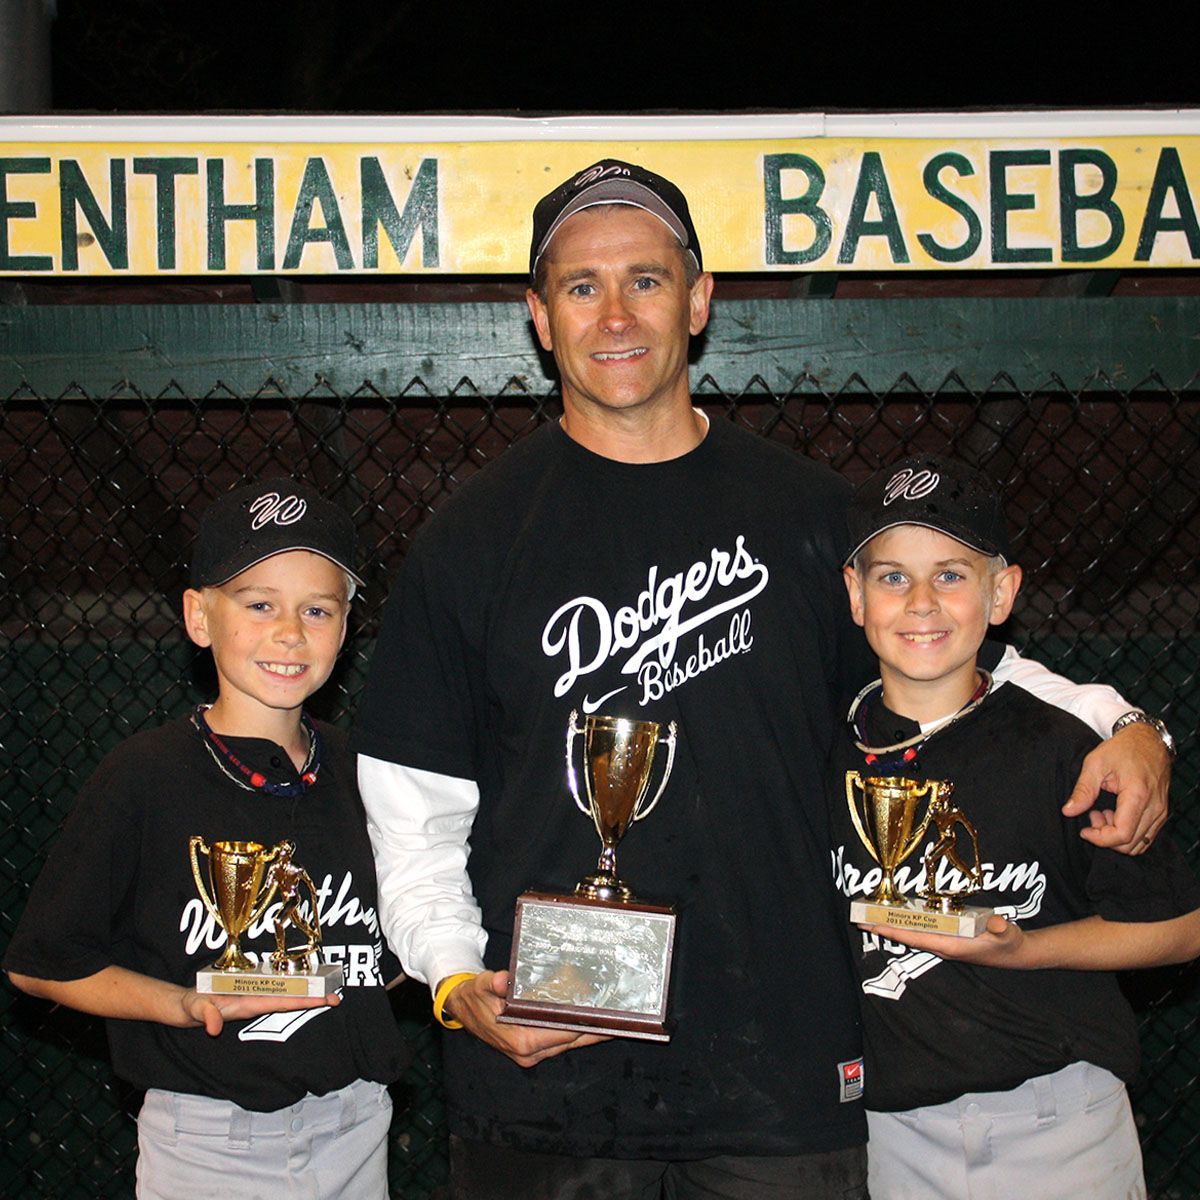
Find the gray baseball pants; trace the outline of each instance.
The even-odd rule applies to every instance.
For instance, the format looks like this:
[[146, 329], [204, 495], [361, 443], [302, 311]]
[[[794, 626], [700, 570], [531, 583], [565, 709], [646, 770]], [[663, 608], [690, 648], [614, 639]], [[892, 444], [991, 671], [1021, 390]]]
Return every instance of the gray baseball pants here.
[[343, 1089], [320, 1097], [309, 1095], [295, 1105], [270, 1113], [251, 1112], [227, 1101], [150, 1089], [138, 1117], [137, 1200], [360, 1200], [384, 1200], [387, 1196], [387, 1135], [391, 1118], [392, 1102], [384, 1085], [360, 1080]]

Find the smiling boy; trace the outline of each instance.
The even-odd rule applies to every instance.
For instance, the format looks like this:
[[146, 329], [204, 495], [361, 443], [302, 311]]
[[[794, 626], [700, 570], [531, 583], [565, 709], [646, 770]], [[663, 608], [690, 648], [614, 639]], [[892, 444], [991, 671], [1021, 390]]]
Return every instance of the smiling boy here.
[[345, 636], [350, 594], [354, 585], [347, 572], [324, 555], [302, 548], [267, 557], [221, 585], [187, 589], [183, 597], [184, 623], [190, 638], [199, 646], [211, 648], [219, 683], [218, 696], [205, 715], [208, 725], [215, 730], [268, 739], [283, 747], [299, 770], [309, 751], [309, 733], [301, 718], [301, 704], [328, 678]]
[[[215, 501], [202, 517], [183, 611], [188, 636], [213, 653], [219, 686], [215, 701], [159, 728], [135, 734], [106, 757], [86, 785], [35, 887], [3, 964], [16, 985], [35, 995], [107, 1018], [114, 1071], [147, 1093], [138, 1120], [137, 1192], [141, 1200], [300, 1195], [352, 1199], [386, 1196], [386, 1138], [392, 1106], [385, 1086], [405, 1065], [403, 1046], [384, 993], [385, 968], [371, 852], [344, 733], [305, 714], [304, 703], [329, 678], [344, 638], [354, 587], [354, 528], [348, 516], [300, 481], [279, 480], [234, 490]], [[318, 883], [304, 913], [302, 926], [324, 926], [325, 955], [343, 964], [347, 984], [338, 996], [314, 1000], [198, 994], [195, 972], [209, 966], [226, 937], [201, 907], [187, 854], [191, 836], [213, 841], [294, 842], [298, 860]], [[276, 899], [243, 936], [245, 948], [262, 958], [278, 947], [272, 926], [284, 903]]]
[[[985, 932], [974, 940], [864, 927], [858, 959], [863, 1002], [870, 1195], [876, 1200], [923, 1200], [930, 1196], [1036, 1200], [1086, 1194], [1106, 1200], [1145, 1196], [1140, 1151], [1124, 1083], [1137, 1073], [1137, 1027], [1110, 971], [1186, 960], [1200, 953], [1200, 890], [1178, 851], [1163, 837], [1142, 857], [1124, 857], [1081, 839], [1081, 822], [1060, 812], [1081, 760], [1097, 739], [1082, 723], [1013, 686], [995, 686], [975, 658], [989, 626], [1007, 619], [1022, 579], [1019, 566], [1010, 565], [999, 494], [984, 476], [954, 461], [926, 456], [902, 461], [860, 487], [849, 511], [851, 549], [843, 569], [851, 611], [878, 657], [880, 678], [855, 699], [830, 777], [835, 877], [845, 895], [860, 899], [878, 884], [879, 870], [854, 833], [845, 798], [845, 773], [952, 781], [956, 803], [978, 829], [983, 881], [972, 901], [997, 909]], [[917, 855], [895, 873], [901, 890], [913, 893], [923, 875]], [[961, 872], [949, 872], [952, 890], [966, 886]]]

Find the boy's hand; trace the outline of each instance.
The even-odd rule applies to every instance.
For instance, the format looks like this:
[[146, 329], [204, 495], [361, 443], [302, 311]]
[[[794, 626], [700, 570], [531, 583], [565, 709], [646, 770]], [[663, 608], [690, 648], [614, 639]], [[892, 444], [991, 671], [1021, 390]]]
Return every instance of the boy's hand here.
[[280, 1012], [338, 1005], [342, 998], [335, 993], [325, 997], [229, 996], [198, 993], [195, 988], [183, 989], [180, 1001], [188, 1025], [203, 1025], [209, 1036], [216, 1037], [221, 1033], [226, 1020], [246, 1020], [272, 1012]]
[[1092, 807], [1102, 790], [1117, 794], [1116, 812], [1092, 810], [1088, 815], [1092, 826], [1081, 831], [1081, 836], [1095, 845], [1133, 855], [1141, 854], [1148, 848], [1166, 820], [1168, 813], [1167, 796], [1171, 773], [1170, 757], [1159, 735], [1148, 725], [1136, 723], [1125, 727], [1096, 747], [1084, 760], [1078, 781], [1062, 810], [1066, 816], [1078, 816]]
[[942, 958], [958, 960], [981, 966], [1018, 968], [1026, 965], [1022, 960], [1026, 946], [1026, 936], [1018, 925], [994, 913], [988, 919], [985, 932], [972, 938], [928, 933], [884, 925], [860, 925], [859, 928], [891, 941], [934, 953]]
[[451, 991], [443, 1007], [443, 1012], [463, 1024], [464, 1029], [507, 1056], [520, 1067], [529, 1068], [541, 1061], [569, 1050], [609, 1040], [606, 1036], [563, 1030], [500, 1024], [497, 1020], [508, 990], [509, 972], [484, 971], [460, 984]]

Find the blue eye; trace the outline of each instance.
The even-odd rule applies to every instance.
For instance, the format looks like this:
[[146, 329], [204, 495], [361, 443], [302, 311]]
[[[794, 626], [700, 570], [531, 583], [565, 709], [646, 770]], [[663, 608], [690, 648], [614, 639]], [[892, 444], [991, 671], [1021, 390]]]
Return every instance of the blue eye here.
[[894, 585], [902, 584], [905, 580], [903, 573], [899, 571], [892, 571], [882, 576], [881, 581], [887, 584]]

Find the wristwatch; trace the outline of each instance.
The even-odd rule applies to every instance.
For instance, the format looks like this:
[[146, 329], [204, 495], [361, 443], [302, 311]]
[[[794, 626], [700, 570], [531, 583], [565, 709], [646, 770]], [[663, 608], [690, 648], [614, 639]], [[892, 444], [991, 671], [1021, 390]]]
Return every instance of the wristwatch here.
[[1111, 730], [1112, 735], [1130, 725], [1137, 723], [1147, 724], [1157, 733], [1165, 746], [1171, 760], [1176, 759], [1177, 751], [1175, 740], [1166, 726], [1160, 719], [1152, 717], [1140, 710], [1131, 710], [1118, 718], [1114, 723]]

